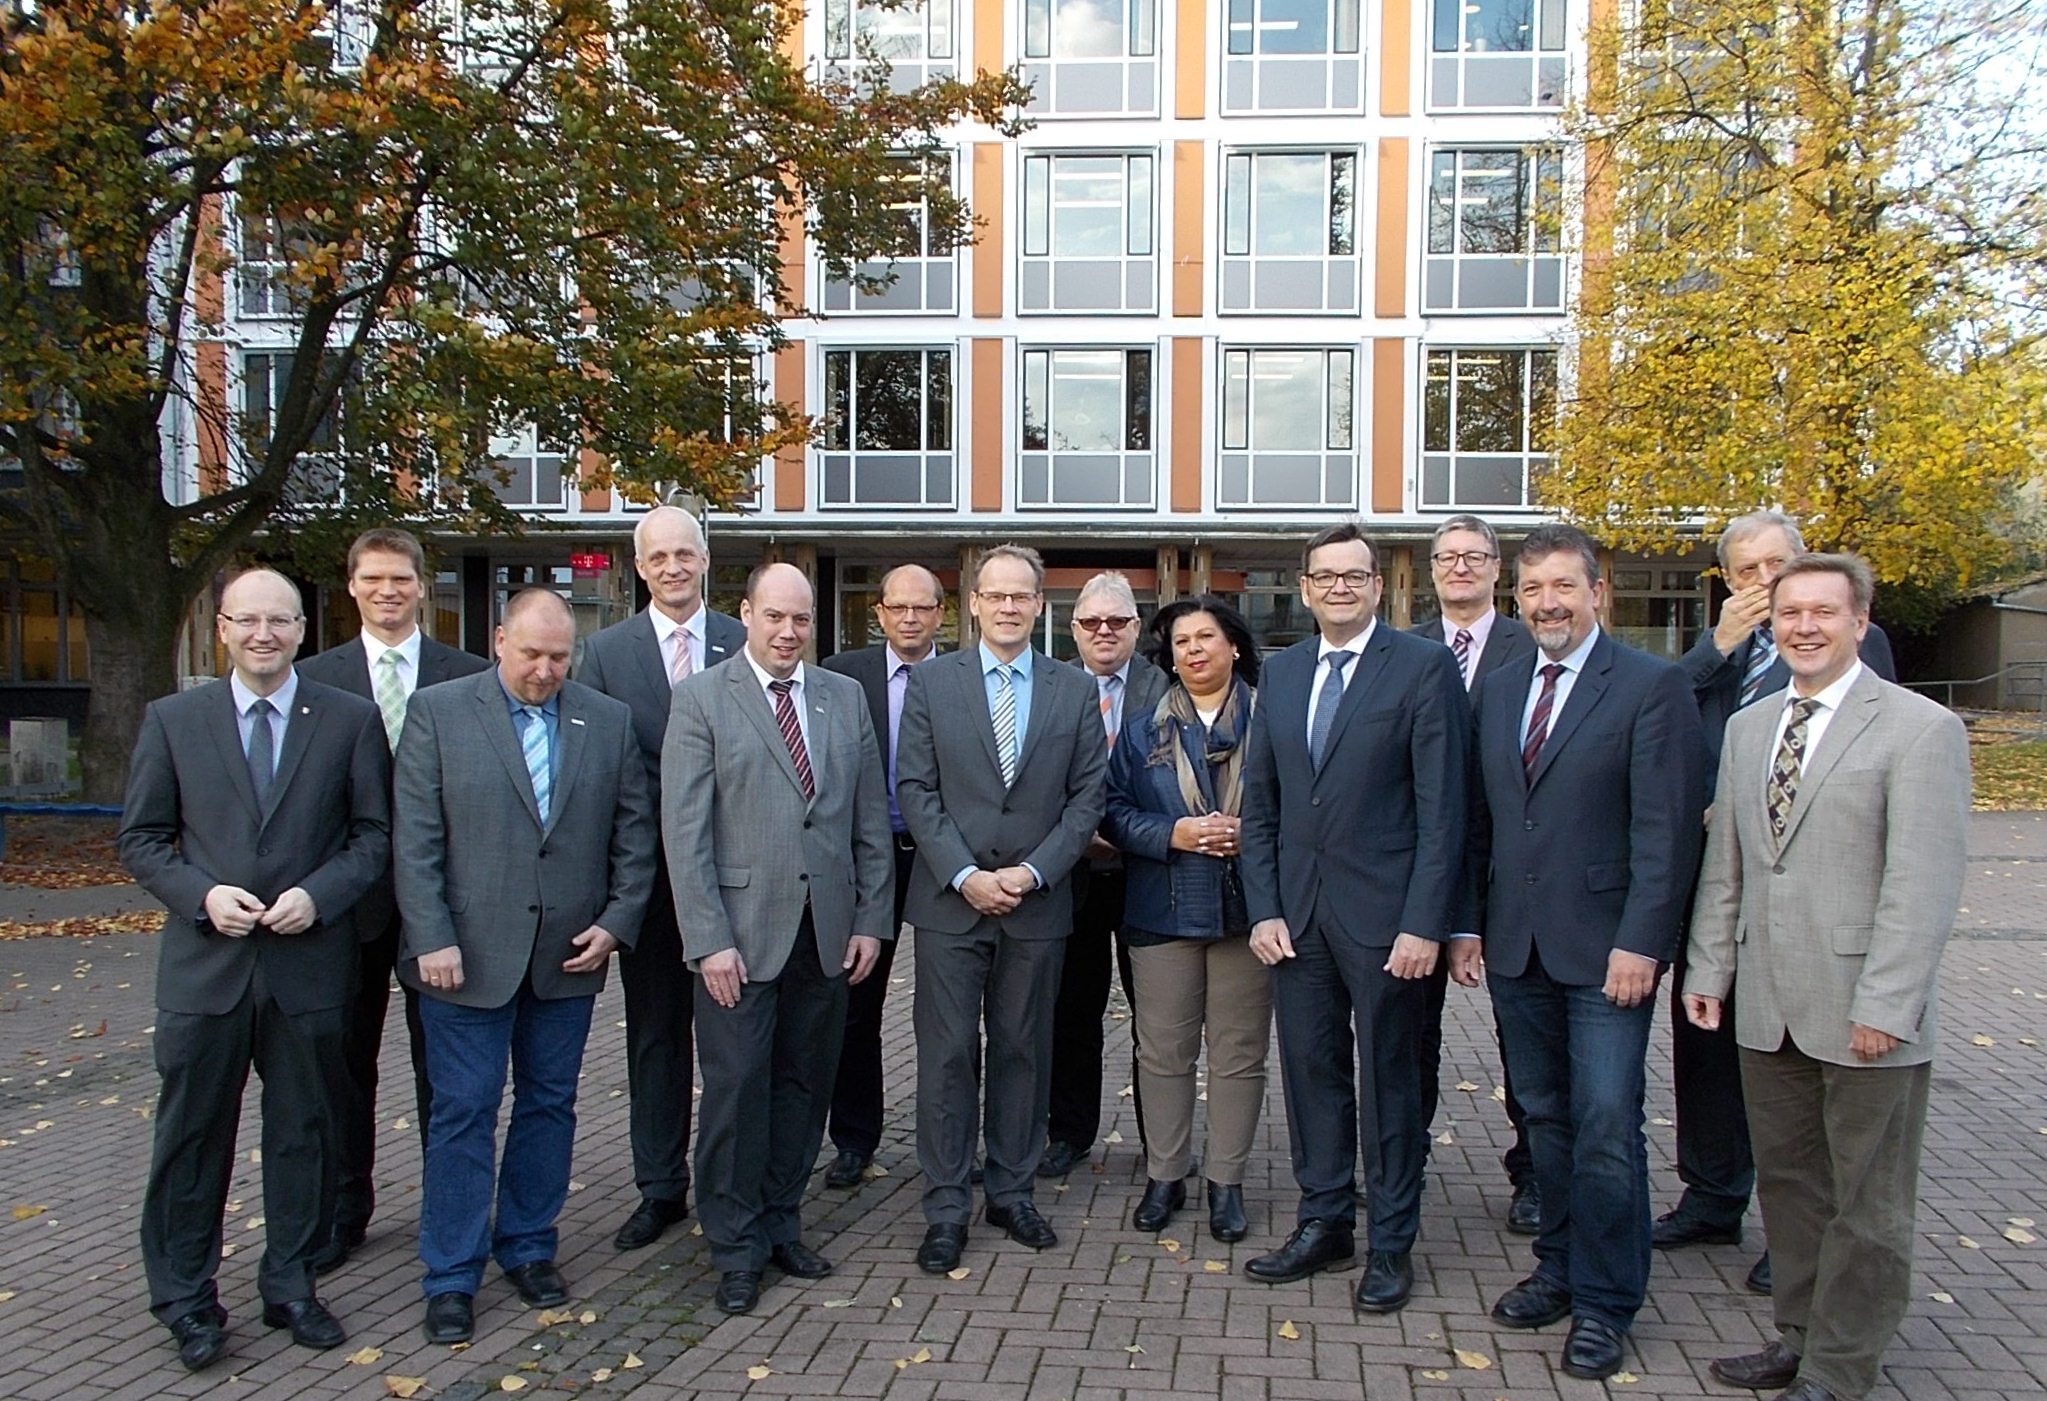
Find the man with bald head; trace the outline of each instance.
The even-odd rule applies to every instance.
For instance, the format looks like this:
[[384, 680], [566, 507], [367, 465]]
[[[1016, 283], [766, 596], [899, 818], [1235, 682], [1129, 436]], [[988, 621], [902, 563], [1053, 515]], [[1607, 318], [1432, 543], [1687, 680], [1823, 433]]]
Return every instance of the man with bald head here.
[[[886, 776], [895, 875], [891, 928], [899, 928], [917, 846], [895, 800], [896, 744], [911, 669], [938, 655], [937, 636], [944, 620], [942, 583], [923, 565], [906, 562], [885, 574], [874, 611], [885, 642], [832, 656], [821, 666], [859, 682], [866, 697]], [[880, 1140], [884, 1108], [880, 1030], [895, 948], [893, 940], [882, 944], [873, 975], [849, 988], [845, 1032], [828, 1122], [836, 1156], [825, 1174], [825, 1186], [842, 1189], [857, 1186], [867, 1171]]]
[[[420, 1242], [429, 1343], [466, 1342], [473, 1329], [473, 1301], [492, 1257], [525, 1304], [542, 1309], [566, 1302], [570, 1292], [556, 1265], [556, 1219], [568, 1191], [577, 1085], [594, 1002], [612, 953], [635, 946], [655, 873], [656, 831], [645, 770], [625, 704], [565, 678], [575, 638], [574, 616], [561, 596], [537, 587], [514, 594], [495, 633], [495, 669], [413, 693], [394, 762], [395, 889], [403, 923], [399, 976], [418, 992], [433, 1099], [422, 1194]], [[515, 1088], [500, 1170], [494, 1173], [494, 1146], [508, 1058]]]
[[768, 1264], [796, 1279], [820, 1279], [834, 1267], [801, 1240], [800, 1203], [823, 1133], [842, 1038], [848, 987], [872, 979], [880, 949], [893, 941], [886, 789], [874, 728], [857, 682], [803, 664], [815, 621], [814, 593], [806, 576], [791, 565], [771, 562], [752, 571], [742, 606], [745, 659], [678, 684], [664, 747], [662, 825], [672, 887], [683, 910], [684, 955], [698, 976], [696, 1015], [703, 1084], [696, 1158], [700, 1213], [713, 1260], [722, 1274], [715, 1301], [726, 1314], [752, 1311]]
[[313, 1349], [338, 1347], [346, 1332], [315, 1296], [313, 1264], [330, 1155], [327, 1134], [340, 1092], [347, 1003], [357, 976], [359, 943], [352, 907], [381, 875], [389, 855], [388, 754], [374, 703], [296, 676], [292, 663], [305, 631], [299, 591], [274, 571], [254, 570], [237, 577], [222, 594], [216, 630], [232, 666], [228, 678], [155, 701], [145, 715], [133, 754], [119, 838], [122, 863], [168, 910], [158, 948], [156, 1058], [161, 1078], [140, 1239], [153, 1312], [174, 1334], [182, 1364], [197, 1372], [225, 1354], [227, 1317], [215, 1285], [244, 1084], [252, 1065], [261, 1077], [265, 1248], [257, 1276], [265, 1323]]
[[[630, 1139], [639, 1203], [613, 1237], [618, 1250], [637, 1249], [651, 1244], [687, 1213], [693, 1088], [693, 982], [682, 960], [676, 908], [668, 888], [666, 864], [659, 861], [639, 945], [620, 959], [627, 1038]], [[587, 638], [576, 678], [585, 685], [628, 704], [655, 811], [659, 811], [661, 751], [675, 684], [739, 654], [746, 636], [739, 622], [704, 606], [701, 587], [709, 556], [696, 518], [673, 506], [650, 510], [634, 530], [635, 568], [650, 597], [644, 610]]]

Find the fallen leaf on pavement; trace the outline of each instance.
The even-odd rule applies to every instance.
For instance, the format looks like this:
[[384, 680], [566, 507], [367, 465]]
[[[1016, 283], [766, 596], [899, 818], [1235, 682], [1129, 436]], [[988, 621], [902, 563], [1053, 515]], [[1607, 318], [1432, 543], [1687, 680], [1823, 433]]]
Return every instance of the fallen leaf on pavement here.
[[428, 1387], [423, 1378], [397, 1375], [387, 1375], [382, 1379], [386, 1395], [399, 1398], [411, 1398], [417, 1396]]
[[622, 1369], [629, 1370], [642, 1368], [645, 1364], [636, 1353], [629, 1352], [621, 1365]]
[[2008, 1224], [2019, 1227], [2030, 1228], [2036, 1225], [2035, 1219], [2029, 1217], [2017, 1216], [2008, 1219]]
[[1956, 1236], [1956, 1244], [1961, 1247], [1967, 1249], [1980, 1249], [1979, 1244], [1972, 1238], [1965, 1236]]
[[833, 1299], [824, 1301], [823, 1307], [827, 1309], [840, 1309], [851, 1307], [856, 1301], [852, 1299]]
[[1639, 1376], [1627, 1371], [1619, 1371], [1612, 1376], [1611, 1381], [1616, 1384], [1627, 1385], [1639, 1382]]
[[594, 1370], [591, 1376], [592, 1383], [600, 1383], [609, 1379], [614, 1373], [612, 1368], [603, 1367]]
[[1422, 1371], [1420, 1374], [1423, 1379], [1433, 1381], [1448, 1381], [1451, 1375], [1447, 1370], [1431, 1369]]
[[1979, 1033], [1971, 1037], [1971, 1044], [1980, 1047], [1994, 1047], [1996, 1043], [1994, 1039], [1987, 1035]]
[[508, 1375], [499, 1380], [498, 1389], [507, 1392], [517, 1392], [526, 1389], [529, 1383], [522, 1378], [516, 1376]]
[[1210, 1273], [1226, 1273], [1228, 1269], [1227, 1263], [1217, 1260], [1209, 1260], [1204, 1262], [1204, 1271]]
[[2033, 1233], [2021, 1227], [2011, 1225], [2002, 1234], [2008, 1239], [2015, 1243], [2024, 1245], [2034, 1243], [2037, 1238]]
[[350, 1365], [365, 1366], [373, 1365], [383, 1357], [382, 1349], [366, 1346], [347, 1356], [346, 1360]]
[[18, 1205], [12, 1208], [11, 1215], [13, 1220], [20, 1221], [30, 1219], [45, 1213], [48, 1209], [46, 1205], [37, 1204], [33, 1205]]
[[1462, 1349], [1454, 1349], [1454, 1354], [1461, 1367], [1476, 1370], [1486, 1370], [1493, 1366], [1492, 1358], [1483, 1353]]
[[1181, 1242], [1175, 1239], [1167, 1238], [1161, 1238], [1156, 1243], [1168, 1253], [1177, 1253], [1181, 1248]]
[[575, 1316], [572, 1312], [565, 1310], [546, 1309], [539, 1313], [537, 1323], [539, 1327], [546, 1328], [574, 1321]]
[[599, 1320], [599, 1314], [594, 1311], [586, 1310], [578, 1316], [578, 1322], [585, 1325], [593, 1324]]
[[1301, 1337], [1299, 1330], [1291, 1320], [1284, 1320], [1277, 1330], [1277, 1336], [1290, 1341], [1297, 1340]]
[[1477, 1091], [1480, 1087], [1476, 1082], [1466, 1080], [1457, 1082], [1454, 1088], [1459, 1091], [1469, 1093]]
[[1936, 1302], [1944, 1304], [1954, 1304], [1954, 1295], [1945, 1291], [1935, 1291], [1929, 1295], [1929, 1298]]
[[972, 1270], [968, 1267], [960, 1266], [947, 1272], [947, 1277], [955, 1281], [964, 1280], [970, 1276]]
[[766, 1364], [758, 1364], [748, 1368], [746, 1374], [749, 1380], [757, 1381], [765, 1379], [771, 1375], [771, 1370]]

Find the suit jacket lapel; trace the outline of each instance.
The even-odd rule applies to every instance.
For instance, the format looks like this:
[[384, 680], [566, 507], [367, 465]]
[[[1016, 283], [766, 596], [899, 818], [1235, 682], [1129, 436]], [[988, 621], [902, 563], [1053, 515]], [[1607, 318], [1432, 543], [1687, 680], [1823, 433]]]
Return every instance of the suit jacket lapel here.
[[824, 791], [828, 757], [834, 746], [830, 732], [832, 721], [831, 709], [825, 701], [821, 693], [816, 693], [808, 678], [814, 669], [806, 666], [805, 701], [809, 707], [810, 724], [806, 744], [814, 781], [813, 804], [816, 796]]
[[523, 800], [530, 818], [540, 827], [544, 827], [540, 820], [537, 803], [518, 736], [512, 724], [502, 688], [494, 671], [481, 673], [484, 683], [475, 692], [482, 712], [479, 723], [504, 766], [514, 790]]
[[[1789, 845], [1816, 799], [1818, 791], [1860, 734], [1875, 720], [1879, 712], [1882, 694], [1875, 675], [1866, 669], [1850, 689], [1838, 713], [1830, 720], [1818, 746], [1807, 759], [1795, 791], [1784, 834], [1777, 847], [1780, 852]], [[1773, 725], [1766, 732], [1774, 737], [1775, 729]]]
[[[1326, 743], [1324, 754], [1326, 770], [1328, 756], [1334, 752], [1349, 721], [1364, 706], [1366, 696], [1384, 666], [1392, 645], [1390, 628], [1382, 622], [1372, 629], [1371, 641], [1351, 665], [1351, 673], [1345, 683]], [[1327, 669], [1319, 665], [1319, 647], [1318, 643], [1318, 667], [1310, 685], [1320, 685]]]
[[294, 702], [294, 712], [287, 720], [285, 735], [270, 789], [264, 800], [262, 816], [266, 823], [275, 811], [309, 746], [312, 734], [325, 710], [311, 705], [302, 685]]
[[671, 678], [663, 664], [658, 636], [648, 612], [644, 611], [631, 620], [632, 635], [629, 641], [629, 648], [639, 666], [642, 684], [648, 688], [648, 695], [657, 698], [667, 698], [672, 690]]
[[[733, 691], [734, 701], [759, 733], [780, 770], [800, 795], [801, 783], [771, 703], [750, 666], [736, 664], [720, 671]], [[815, 777], [817, 761], [813, 754], [812, 765]]]
[[1570, 694], [1559, 712], [1552, 716], [1549, 732], [1528, 785], [1531, 791], [1549, 770], [1559, 752], [1609, 687], [1614, 644], [1602, 633], [1573, 684]]
[[[956, 671], [962, 693], [959, 703], [961, 707], [956, 713], [970, 715], [992, 770], [999, 781], [1001, 768], [993, 730], [992, 710], [987, 694], [987, 683], [981, 666], [980, 647], [976, 646], [951, 655], [959, 659]], [[945, 718], [941, 713], [933, 716], [934, 725]]]
[[[1058, 688], [1058, 680], [1052, 674], [1062, 666], [1047, 655], [1033, 649], [1031, 674], [1029, 684], [1032, 689], [1031, 717], [1018, 755], [1017, 774], [1021, 775], [1052, 715], [1052, 699]], [[1098, 688], [1089, 675], [1089, 690], [1098, 695]], [[989, 739], [993, 745], [992, 712], [989, 724]]]
[[568, 798], [578, 777], [588, 743], [587, 723], [582, 702], [565, 686], [559, 698], [559, 720], [556, 739], [561, 748], [555, 762], [546, 830], [552, 830], [566, 807]]
[[237, 714], [230, 682], [224, 678], [215, 684], [219, 692], [218, 703], [208, 712], [207, 727], [219, 751], [222, 767], [228, 775], [230, 785], [260, 826], [264, 814], [255, 794], [248, 768], [247, 754], [242, 745]]
[[890, 674], [894, 664], [884, 644], [871, 653], [858, 659], [859, 678], [870, 712], [870, 717], [877, 739], [886, 773], [891, 762], [893, 744], [889, 729], [889, 713], [888, 694]]

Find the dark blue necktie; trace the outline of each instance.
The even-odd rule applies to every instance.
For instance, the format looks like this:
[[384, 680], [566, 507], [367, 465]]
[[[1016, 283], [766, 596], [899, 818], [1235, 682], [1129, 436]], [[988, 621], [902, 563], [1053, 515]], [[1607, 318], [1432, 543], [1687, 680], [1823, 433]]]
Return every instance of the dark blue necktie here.
[[1317, 772], [1322, 768], [1328, 740], [1344, 690], [1343, 672], [1356, 654], [1345, 649], [1327, 654], [1328, 671], [1320, 690], [1310, 734], [1311, 760]]

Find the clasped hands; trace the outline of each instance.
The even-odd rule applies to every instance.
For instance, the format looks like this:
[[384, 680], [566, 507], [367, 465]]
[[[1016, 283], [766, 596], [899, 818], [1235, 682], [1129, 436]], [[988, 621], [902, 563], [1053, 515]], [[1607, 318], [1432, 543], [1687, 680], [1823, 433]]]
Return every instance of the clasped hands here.
[[216, 930], [229, 937], [239, 938], [249, 936], [259, 924], [281, 935], [296, 935], [311, 927], [318, 920], [318, 912], [312, 899], [302, 887], [294, 887], [282, 893], [273, 904], [268, 905], [246, 889], [226, 884], [217, 884], [208, 891], [203, 902], [207, 919]]
[[1171, 847], [1178, 850], [1219, 857], [1235, 856], [1240, 849], [1241, 833], [1241, 819], [1211, 811], [1207, 815], [1183, 817], [1175, 821], [1170, 838]]
[[1013, 912], [1024, 897], [1037, 888], [1037, 881], [1028, 867], [1019, 864], [994, 870], [975, 870], [960, 883], [959, 891], [973, 909], [983, 916], [1001, 916]]

